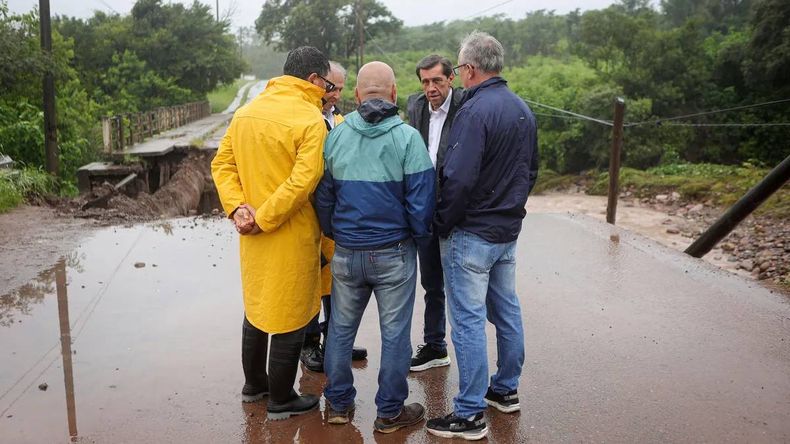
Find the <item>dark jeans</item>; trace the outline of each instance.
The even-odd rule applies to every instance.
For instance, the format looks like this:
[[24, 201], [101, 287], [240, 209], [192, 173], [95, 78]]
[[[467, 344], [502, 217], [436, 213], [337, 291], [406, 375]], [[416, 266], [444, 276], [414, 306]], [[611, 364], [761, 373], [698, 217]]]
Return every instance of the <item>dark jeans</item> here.
[[247, 384], [260, 388], [269, 388], [269, 399], [280, 404], [289, 401], [293, 395], [293, 391], [299, 358], [305, 333], [305, 327], [292, 332], [271, 335], [271, 350], [269, 354], [268, 373], [267, 369], [267, 353], [269, 338], [269, 334], [258, 329], [250, 323], [245, 317], [243, 322], [242, 339], [242, 362], [246, 385]]
[[319, 343], [322, 335], [323, 335], [325, 339], [328, 329], [328, 324], [331, 313], [331, 303], [329, 294], [322, 296], [322, 305], [325, 319], [323, 322], [319, 322], [320, 312], [315, 316], [306, 327], [305, 338], [305, 342]]
[[445, 351], [447, 345], [445, 340], [446, 329], [445, 295], [444, 288], [443, 273], [438, 236], [434, 234], [429, 242], [418, 245], [419, 267], [422, 287], [425, 291], [424, 336], [424, 342], [438, 351]]

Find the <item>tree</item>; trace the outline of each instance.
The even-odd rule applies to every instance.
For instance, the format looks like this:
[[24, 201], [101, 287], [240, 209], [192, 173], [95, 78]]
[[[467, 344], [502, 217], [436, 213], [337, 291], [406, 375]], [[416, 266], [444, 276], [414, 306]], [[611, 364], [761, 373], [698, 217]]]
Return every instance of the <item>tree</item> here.
[[[256, 29], [266, 42], [274, 45], [278, 50], [287, 51], [296, 47], [307, 45], [316, 47], [329, 57], [341, 57], [347, 59], [357, 51], [359, 33], [362, 32], [365, 40], [372, 39], [378, 36], [396, 33], [402, 27], [402, 21], [394, 17], [388, 9], [376, 0], [273, 0], [265, 3], [256, 22]], [[362, 19], [362, 30], [358, 24], [358, 14]]]
[[129, 48], [163, 79], [173, 78], [180, 87], [188, 89], [201, 96], [210, 91], [220, 84], [229, 82], [239, 76], [245, 67], [234, 36], [228, 33], [229, 22], [216, 21], [209, 6], [195, 2], [188, 8], [179, 3], [162, 4], [162, 0], [138, 0], [131, 12], [132, 25], [131, 29], [132, 39]]

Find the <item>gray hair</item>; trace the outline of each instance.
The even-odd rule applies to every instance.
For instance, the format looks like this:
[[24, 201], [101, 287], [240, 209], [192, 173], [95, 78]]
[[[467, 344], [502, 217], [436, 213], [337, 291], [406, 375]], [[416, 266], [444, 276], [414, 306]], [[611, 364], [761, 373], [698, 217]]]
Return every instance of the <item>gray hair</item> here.
[[344, 80], [346, 78], [347, 72], [345, 68], [339, 63], [335, 61], [330, 60], [329, 64], [330, 66], [330, 71], [335, 71], [339, 73]]
[[497, 74], [501, 72], [504, 66], [504, 49], [499, 41], [487, 33], [478, 31], [474, 31], [461, 42], [459, 54], [459, 64], [470, 64], [483, 72]]

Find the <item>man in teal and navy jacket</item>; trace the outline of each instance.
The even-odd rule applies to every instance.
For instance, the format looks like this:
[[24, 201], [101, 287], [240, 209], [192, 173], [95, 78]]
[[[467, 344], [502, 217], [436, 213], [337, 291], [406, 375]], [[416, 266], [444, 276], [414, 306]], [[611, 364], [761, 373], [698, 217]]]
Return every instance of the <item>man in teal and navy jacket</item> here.
[[376, 396], [377, 416], [374, 426], [377, 431], [388, 433], [423, 420], [425, 408], [417, 403], [403, 405], [409, 393], [407, 381], [411, 354], [410, 334], [416, 283], [416, 244], [429, 239], [435, 201], [435, 172], [420, 132], [402, 122], [397, 112], [395, 78], [391, 67], [381, 62], [372, 62], [363, 66], [358, 73], [355, 95], [360, 106], [329, 134], [324, 149], [324, 175], [315, 192], [315, 204], [322, 230], [337, 243], [332, 262], [333, 288], [328, 336], [324, 364], [327, 377], [325, 396], [329, 404], [328, 423], [345, 425], [354, 406], [355, 391], [351, 369], [351, 351], [358, 327], [371, 294], [375, 294], [380, 319], [382, 344], [378, 391]]

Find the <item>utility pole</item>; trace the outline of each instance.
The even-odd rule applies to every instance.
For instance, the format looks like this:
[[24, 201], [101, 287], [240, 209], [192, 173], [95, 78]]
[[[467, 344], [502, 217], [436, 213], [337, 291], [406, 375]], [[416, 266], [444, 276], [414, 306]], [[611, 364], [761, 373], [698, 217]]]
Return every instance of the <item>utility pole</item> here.
[[358, 68], [359, 70], [364, 63], [364, 14], [362, 8], [362, 0], [357, 0], [356, 14], [358, 35], [358, 60], [357, 62]]
[[[44, 74], [43, 85], [44, 136], [46, 159], [46, 169], [52, 176], [57, 176], [59, 172], [59, 152], [57, 142], [57, 133], [55, 99], [54, 77], [52, 71], [51, 64], [49, 64]], [[51, 30], [50, 9], [49, 0], [39, 0], [41, 47], [43, 52], [48, 59], [52, 60], [52, 47]]]
[[612, 145], [610, 157], [608, 201], [606, 215], [607, 222], [613, 225], [615, 224], [617, 204], [619, 192], [619, 175], [623, 142], [623, 131], [625, 104], [623, 98], [616, 98], [614, 102], [614, 119], [612, 131]]
[[219, 22], [219, 0], [216, 0], [216, 21]]

